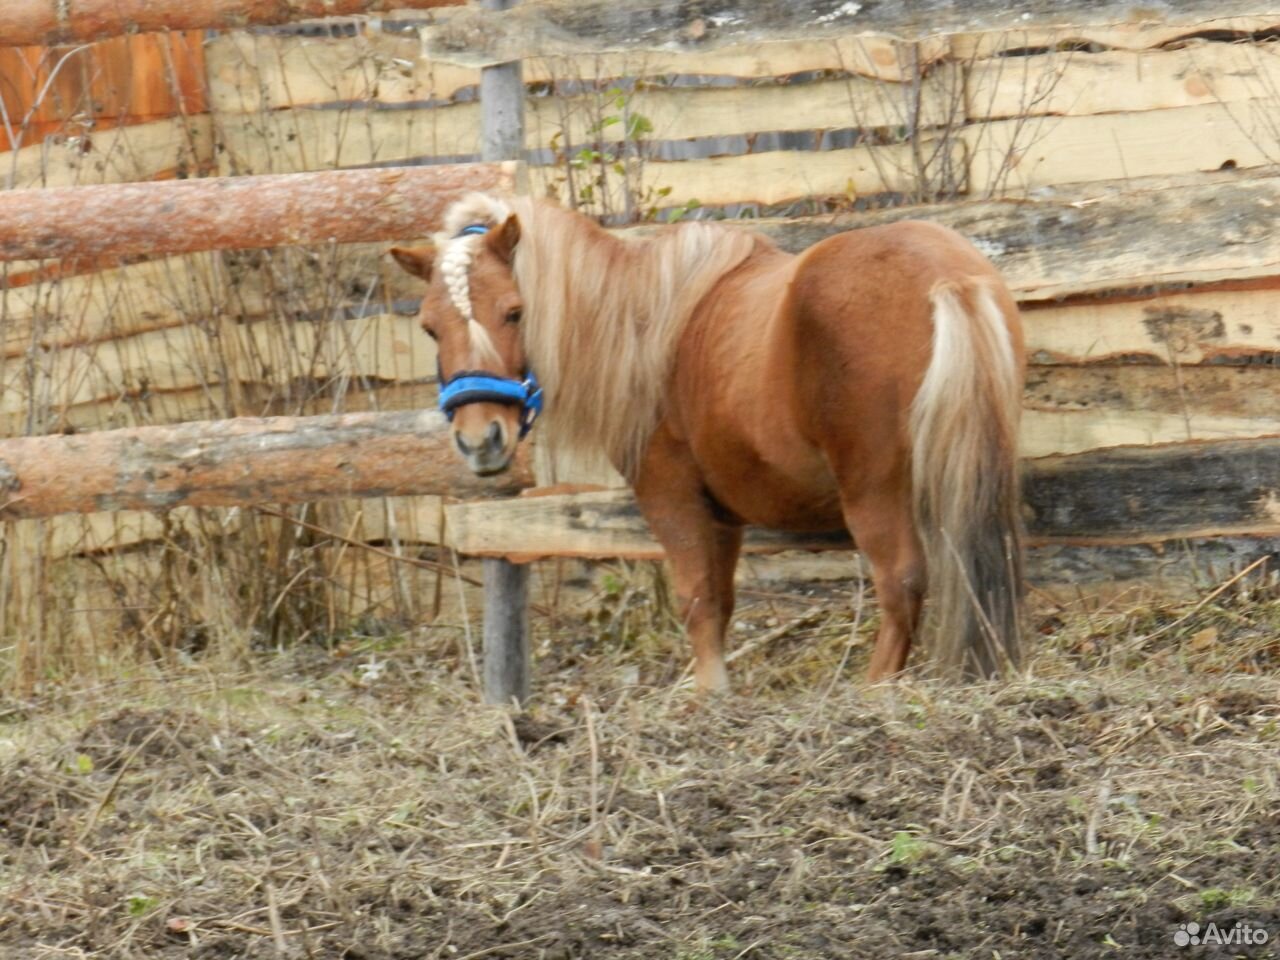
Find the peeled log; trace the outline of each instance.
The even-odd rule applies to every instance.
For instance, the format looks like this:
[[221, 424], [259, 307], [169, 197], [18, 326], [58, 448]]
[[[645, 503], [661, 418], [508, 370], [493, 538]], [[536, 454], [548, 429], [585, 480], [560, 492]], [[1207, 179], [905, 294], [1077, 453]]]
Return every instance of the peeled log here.
[[460, 5], [466, 0], [4, 0], [0, 7], [0, 46], [32, 45], [39, 46], [88, 41], [128, 33], [165, 30], [228, 29], [255, 25], [279, 24], [299, 19], [361, 14], [399, 8], [420, 9]]
[[116, 184], [0, 192], [0, 260], [172, 254], [219, 249], [267, 248], [291, 244], [364, 242], [421, 237], [438, 227], [446, 206], [471, 190], [511, 191], [515, 188], [516, 163], [478, 163]]
[[445, 417], [436, 411], [401, 411], [308, 417], [241, 418], [86, 433], [0, 440], [0, 519], [18, 519], [69, 513], [161, 509], [182, 506], [238, 506], [318, 501], [328, 499], [432, 494], [466, 499], [510, 496], [534, 484], [525, 446], [508, 472], [493, 478], [481, 478], [472, 473], [455, 453]]

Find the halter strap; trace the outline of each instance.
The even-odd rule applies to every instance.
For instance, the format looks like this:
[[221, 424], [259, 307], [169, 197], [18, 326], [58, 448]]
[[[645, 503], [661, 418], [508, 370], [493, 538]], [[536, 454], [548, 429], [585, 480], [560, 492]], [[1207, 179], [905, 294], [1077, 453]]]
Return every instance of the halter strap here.
[[439, 394], [439, 407], [451, 422], [457, 409], [471, 403], [488, 402], [521, 407], [519, 440], [529, 433], [543, 408], [543, 391], [532, 371], [527, 371], [523, 379], [504, 377], [484, 371], [461, 371], [442, 383]]

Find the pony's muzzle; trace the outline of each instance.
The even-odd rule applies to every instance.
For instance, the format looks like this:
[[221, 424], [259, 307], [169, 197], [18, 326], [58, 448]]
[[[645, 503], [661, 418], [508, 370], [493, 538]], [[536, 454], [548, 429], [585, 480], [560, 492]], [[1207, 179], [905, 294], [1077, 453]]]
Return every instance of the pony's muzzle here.
[[454, 434], [455, 445], [472, 471], [479, 475], [486, 476], [502, 472], [509, 466], [512, 457], [514, 445], [508, 443], [508, 432], [505, 426], [497, 419], [488, 420], [486, 431], [480, 437], [455, 425]]

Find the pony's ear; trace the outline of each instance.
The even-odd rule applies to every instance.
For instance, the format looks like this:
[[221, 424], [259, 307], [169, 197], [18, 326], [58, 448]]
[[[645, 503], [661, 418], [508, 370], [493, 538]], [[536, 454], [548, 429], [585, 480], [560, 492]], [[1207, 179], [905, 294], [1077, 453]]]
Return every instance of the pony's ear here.
[[486, 236], [486, 242], [490, 250], [504, 261], [510, 264], [513, 260], [516, 246], [521, 236], [521, 227], [518, 218], [515, 214], [511, 214], [499, 227], [490, 231]]
[[389, 253], [405, 271], [428, 282], [431, 276], [435, 250], [429, 246], [408, 248], [398, 247], [390, 247]]

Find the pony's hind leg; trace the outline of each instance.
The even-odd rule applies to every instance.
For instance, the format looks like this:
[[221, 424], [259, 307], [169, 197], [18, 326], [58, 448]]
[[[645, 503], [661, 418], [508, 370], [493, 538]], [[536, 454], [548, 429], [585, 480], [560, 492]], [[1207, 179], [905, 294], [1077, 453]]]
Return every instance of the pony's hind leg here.
[[880, 608], [881, 620], [867, 674], [869, 681], [876, 682], [892, 677], [904, 669], [919, 622], [925, 587], [925, 561], [915, 532], [908, 492], [904, 489], [894, 489], [844, 500], [846, 522], [859, 550], [871, 566], [873, 583]]
[[727, 691], [729, 685], [724, 656], [724, 637], [734, 609], [734, 574], [742, 542], [742, 527], [718, 517], [692, 461], [680, 455], [681, 446], [665, 437], [661, 427], [652, 440], [635, 487], [637, 500], [655, 538], [664, 547], [681, 616], [694, 653], [696, 689], [702, 693]]

